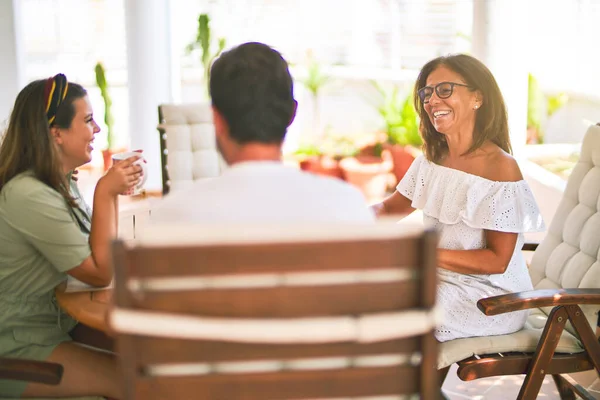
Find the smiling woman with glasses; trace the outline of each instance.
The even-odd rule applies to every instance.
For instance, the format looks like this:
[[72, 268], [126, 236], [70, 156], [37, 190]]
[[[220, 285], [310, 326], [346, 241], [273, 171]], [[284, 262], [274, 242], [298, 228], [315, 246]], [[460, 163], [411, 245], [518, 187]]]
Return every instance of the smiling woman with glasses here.
[[485, 316], [477, 308], [476, 303], [480, 298], [533, 289], [521, 250], [524, 232], [544, 230], [544, 224], [531, 190], [523, 178], [516, 162], [511, 155], [506, 108], [498, 85], [486, 66], [471, 56], [459, 54], [434, 59], [423, 66], [415, 85], [413, 102], [420, 117], [420, 130], [424, 143], [424, 155], [417, 158], [399, 184], [395, 193], [372, 208], [378, 215], [393, 214], [405, 215], [417, 209], [422, 210], [425, 225], [437, 230], [439, 234], [438, 254], [439, 280], [437, 299], [444, 315], [443, 322], [434, 332], [440, 342], [466, 337], [506, 334], [522, 329], [527, 317], [527, 312], [508, 313], [495, 316]]

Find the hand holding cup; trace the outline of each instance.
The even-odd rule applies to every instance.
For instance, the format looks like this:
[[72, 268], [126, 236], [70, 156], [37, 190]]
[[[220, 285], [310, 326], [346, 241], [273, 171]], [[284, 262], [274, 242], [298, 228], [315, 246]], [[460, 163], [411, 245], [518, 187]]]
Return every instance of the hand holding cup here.
[[113, 165], [101, 179], [109, 192], [114, 195], [120, 194], [123, 195], [135, 195], [140, 193], [147, 178], [147, 169], [143, 156], [138, 152], [126, 152], [113, 155]]

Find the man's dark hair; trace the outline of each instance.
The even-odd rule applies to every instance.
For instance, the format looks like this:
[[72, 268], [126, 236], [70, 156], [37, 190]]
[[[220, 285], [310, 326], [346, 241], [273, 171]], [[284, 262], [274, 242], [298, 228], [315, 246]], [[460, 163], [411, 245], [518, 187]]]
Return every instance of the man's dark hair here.
[[213, 105], [227, 122], [232, 139], [241, 144], [252, 142], [271, 144], [282, 142], [295, 111], [295, 102], [293, 94], [293, 82], [288, 69], [288, 65], [279, 52], [262, 43], [245, 43], [224, 53], [213, 63], [210, 73], [210, 93]]

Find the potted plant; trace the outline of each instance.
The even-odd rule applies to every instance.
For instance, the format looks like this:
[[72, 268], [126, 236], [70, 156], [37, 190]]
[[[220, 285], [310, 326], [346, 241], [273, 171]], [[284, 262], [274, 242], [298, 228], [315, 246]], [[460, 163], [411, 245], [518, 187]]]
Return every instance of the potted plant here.
[[114, 130], [114, 121], [112, 113], [112, 101], [110, 96], [104, 67], [101, 62], [97, 62], [95, 69], [96, 83], [101, 93], [105, 107], [104, 120], [107, 130], [106, 148], [102, 150], [104, 166], [104, 172], [111, 166], [112, 162], [113, 149], [115, 137]]
[[379, 114], [383, 119], [384, 123], [383, 131], [385, 139], [383, 147], [390, 152], [393, 163], [393, 172], [397, 182], [401, 180], [410, 166], [415, 157], [419, 152], [419, 148], [422, 144], [422, 139], [419, 132], [419, 119], [413, 103], [411, 94], [401, 97], [399, 88], [395, 86], [390, 90], [385, 90], [381, 85], [376, 82], [372, 81], [373, 85], [381, 97], [376, 107]]
[[208, 82], [211, 62], [222, 52], [226, 45], [226, 41], [225, 38], [218, 38], [217, 43], [217, 50], [213, 53], [211, 49], [211, 38], [210, 17], [204, 13], [199, 15], [198, 20], [198, 27], [196, 39], [186, 47], [186, 51], [188, 54], [200, 48], [201, 52], [201, 60], [203, 68], [204, 80], [206, 87], [206, 92], [209, 96], [209, 89]]
[[308, 59], [309, 59], [307, 67], [307, 75], [301, 82], [311, 94], [313, 110], [313, 134], [319, 134], [320, 118], [319, 95], [323, 87], [330, 82], [331, 78], [323, 72], [322, 66], [316, 61], [309, 51]]
[[299, 165], [302, 170], [318, 174], [344, 179], [344, 175], [339, 163], [343, 158], [356, 155], [357, 151], [353, 141], [349, 137], [327, 134], [314, 143], [309, 143], [301, 146], [293, 153], [299, 160]]
[[390, 174], [393, 168], [393, 164], [390, 152], [384, 148], [383, 143], [379, 142], [362, 147], [356, 156], [344, 158], [340, 162], [340, 166], [343, 172], [345, 180], [360, 189], [369, 201], [380, 201], [385, 197], [389, 183]]

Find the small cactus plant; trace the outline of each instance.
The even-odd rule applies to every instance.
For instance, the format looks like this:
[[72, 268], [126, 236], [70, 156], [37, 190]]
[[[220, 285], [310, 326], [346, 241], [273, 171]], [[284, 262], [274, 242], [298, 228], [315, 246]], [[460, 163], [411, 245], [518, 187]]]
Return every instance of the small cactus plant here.
[[[213, 60], [222, 52], [226, 45], [226, 41], [225, 38], [218, 38], [217, 43], [217, 50], [213, 53], [211, 50], [211, 40], [210, 17], [206, 14], [201, 14], [198, 18], [198, 29], [195, 41], [189, 44], [186, 49], [188, 53], [196, 49], [200, 48], [202, 52], [201, 57], [201, 62], [202, 62], [205, 81], [208, 82], [210, 67]], [[208, 90], [208, 83], [207, 88]]]
[[104, 121], [107, 128], [107, 149], [109, 150], [113, 148], [114, 142], [114, 121], [113, 116], [111, 110], [112, 105], [112, 101], [109, 93], [108, 86], [106, 79], [105, 69], [101, 62], [98, 62], [95, 67], [95, 71], [96, 81], [97, 85], [101, 92], [101, 95], [104, 101], [105, 109]]

